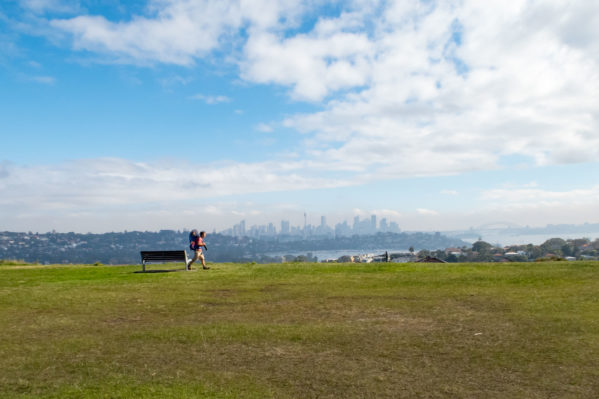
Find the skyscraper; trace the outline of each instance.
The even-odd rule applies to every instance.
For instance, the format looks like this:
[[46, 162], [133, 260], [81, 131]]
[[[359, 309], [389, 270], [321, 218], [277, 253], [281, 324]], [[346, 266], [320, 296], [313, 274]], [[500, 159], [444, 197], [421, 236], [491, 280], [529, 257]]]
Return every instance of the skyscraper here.
[[289, 234], [290, 232], [290, 222], [288, 221], [282, 220], [281, 223], [281, 234]]
[[307, 235], [307, 215], [305, 211], [304, 214], [304, 225], [303, 232], [304, 236]]
[[386, 218], [382, 218], [380, 222], [380, 229], [383, 233], [384, 232], [388, 231], [387, 220]]

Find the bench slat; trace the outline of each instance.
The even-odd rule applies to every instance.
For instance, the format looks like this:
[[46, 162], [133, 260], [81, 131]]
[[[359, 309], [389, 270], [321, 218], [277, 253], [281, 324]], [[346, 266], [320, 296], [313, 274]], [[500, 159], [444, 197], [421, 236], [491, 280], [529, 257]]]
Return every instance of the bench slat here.
[[165, 250], [161, 251], [140, 251], [141, 258], [143, 271], [145, 271], [145, 264], [148, 262], [185, 262], [185, 268], [187, 269], [188, 258], [185, 250]]

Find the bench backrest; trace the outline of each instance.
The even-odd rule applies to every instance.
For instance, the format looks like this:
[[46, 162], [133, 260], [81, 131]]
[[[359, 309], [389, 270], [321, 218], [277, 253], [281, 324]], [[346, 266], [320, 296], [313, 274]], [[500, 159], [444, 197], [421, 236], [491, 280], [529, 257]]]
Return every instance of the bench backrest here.
[[185, 250], [170, 250], [168, 251], [140, 251], [141, 259], [144, 272], [145, 270], [145, 264], [149, 262], [185, 262], [187, 268], [188, 259], [187, 254]]

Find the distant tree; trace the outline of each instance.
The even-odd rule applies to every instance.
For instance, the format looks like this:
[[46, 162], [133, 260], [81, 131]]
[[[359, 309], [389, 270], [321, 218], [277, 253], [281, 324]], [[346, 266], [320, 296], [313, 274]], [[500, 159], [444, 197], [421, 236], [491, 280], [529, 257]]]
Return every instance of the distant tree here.
[[458, 257], [454, 254], [450, 254], [445, 260], [448, 262], [453, 263], [457, 263], [458, 261]]
[[550, 251], [561, 250], [562, 247], [568, 243], [564, 240], [560, 238], [552, 238], [547, 240], [542, 244], [541, 243], [541, 247], [543, 250]]
[[472, 245], [472, 250], [477, 252], [481, 254], [484, 254], [489, 253], [493, 246], [485, 241], [479, 240]]
[[539, 258], [543, 256], [543, 252], [541, 248], [532, 244], [528, 244], [526, 247], [526, 252], [528, 256], [529, 259], [535, 259]]
[[569, 244], [566, 244], [561, 247], [562, 254], [565, 256], [575, 256], [576, 249], [573, 245]]
[[417, 254], [417, 257], [420, 259], [427, 258], [425, 257], [430, 256], [430, 251], [425, 249], [421, 249]]
[[439, 259], [445, 260], [446, 256], [445, 251], [443, 250], [438, 250], [431, 252], [431, 255]]
[[579, 248], [590, 243], [590, 239], [586, 238], [581, 238], [579, 239], [573, 239], [567, 240], [568, 243], [578, 248]]

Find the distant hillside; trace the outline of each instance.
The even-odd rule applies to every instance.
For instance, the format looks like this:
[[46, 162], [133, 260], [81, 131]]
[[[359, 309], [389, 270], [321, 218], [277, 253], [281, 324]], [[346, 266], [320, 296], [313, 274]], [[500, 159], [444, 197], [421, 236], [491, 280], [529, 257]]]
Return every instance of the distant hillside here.
[[[29, 262], [52, 263], [80, 263], [131, 264], [139, 263], [140, 259], [139, 250], [187, 249], [188, 232], [167, 230], [157, 232], [129, 232], [94, 234], [62, 233], [27, 233], [5, 232], [0, 233], [0, 259], [17, 259]], [[217, 234], [208, 234], [206, 241], [209, 249], [207, 254], [210, 262], [259, 261], [266, 253], [328, 250], [348, 250], [353, 253], [374, 249], [387, 248], [392, 249], [413, 247], [418, 250], [423, 249], [433, 250], [449, 247], [460, 247], [468, 244], [462, 240], [445, 236], [439, 233], [379, 233], [375, 235], [347, 237], [297, 240], [291, 241], [277, 238], [267, 239], [260, 239], [244, 237], [234, 237]]]

